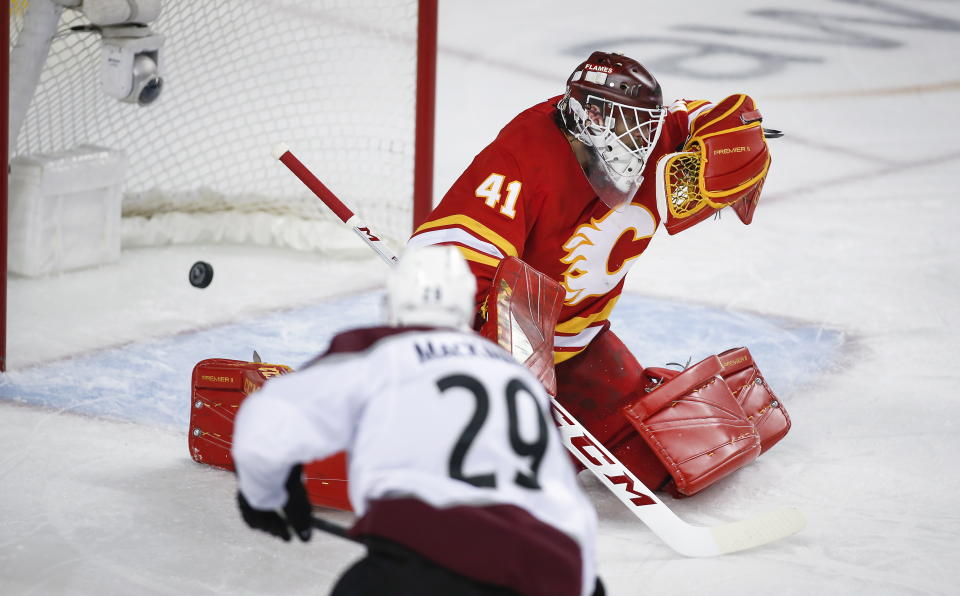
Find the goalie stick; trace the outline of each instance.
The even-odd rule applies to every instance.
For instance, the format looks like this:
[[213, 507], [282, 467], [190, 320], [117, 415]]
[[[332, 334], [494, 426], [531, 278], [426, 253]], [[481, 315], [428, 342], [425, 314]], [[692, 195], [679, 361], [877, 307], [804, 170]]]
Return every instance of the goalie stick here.
[[372, 249], [388, 264], [396, 264], [398, 259], [382, 240], [374, 234], [368, 225], [360, 218], [316, 177], [289, 149], [285, 143], [279, 143], [273, 150], [273, 156], [282, 163], [306, 185], [341, 221], [349, 227]]
[[[712, 556], [744, 550], [772, 542], [796, 533], [805, 527], [805, 519], [801, 511], [794, 507], [783, 507], [761, 515], [743, 520], [711, 526], [696, 526], [683, 521], [608, 450], [587, 431], [555, 398], [551, 396], [552, 411], [565, 447], [588, 469], [637, 517], [669, 546], [682, 555], [698, 557]], [[343, 222], [349, 226], [390, 265], [397, 264], [397, 259], [366, 225], [348, 208], [296, 158], [285, 144], [279, 144], [273, 154], [307, 185]]]

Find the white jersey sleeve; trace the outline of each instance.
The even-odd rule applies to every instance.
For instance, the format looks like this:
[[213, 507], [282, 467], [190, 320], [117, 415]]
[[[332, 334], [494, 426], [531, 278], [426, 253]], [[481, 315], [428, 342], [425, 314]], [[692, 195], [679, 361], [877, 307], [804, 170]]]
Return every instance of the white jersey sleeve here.
[[377, 390], [378, 375], [371, 377], [365, 368], [367, 360], [349, 355], [332, 355], [313, 366], [297, 373], [271, 378], [262, 389], [245, 399], [235, 421], [232, 454], [236, 467], [240, 489], [252, 506], [261, 509], [277, 509], [286, 502], [287, 496], [284, 484], [290, 468], [297, 464], [323, 458], [348, 448], [353, 440], [356, 424], [367, 401]]

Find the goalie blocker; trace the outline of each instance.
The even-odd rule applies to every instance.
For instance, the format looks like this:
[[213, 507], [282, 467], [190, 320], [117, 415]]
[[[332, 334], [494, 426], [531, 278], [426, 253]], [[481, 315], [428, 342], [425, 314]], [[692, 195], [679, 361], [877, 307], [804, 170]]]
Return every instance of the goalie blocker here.
[[[511, 352], [534, 372], [552, 395], [558, 395], [558, 401], [646, 486], [681, 496], [693, 495], [749, 463], [782, 439], [790, 428], [790, 417], [763, 377], [746, 347], [735, 348], [709, 357], [683, 371], [661, 368], [643, 368], [611, 330], [605, 328], [584, 352], [554, 368], [552, 364], [553, 331], [563, 295], [560, 286], [513, 256], [502, 261], [486, 302], [487, 319], [479, 332]], [[241, 401], [271, 377], [292, 371], [288, 366], [210, 358], [199, 363], [194, 368], [189, 448], [194, 461], [233, 471], [230, 453], [234, 416]], [[311, 504], [348, 511], [346, 459], [343, 453], [304, 466], [305, 484]]]

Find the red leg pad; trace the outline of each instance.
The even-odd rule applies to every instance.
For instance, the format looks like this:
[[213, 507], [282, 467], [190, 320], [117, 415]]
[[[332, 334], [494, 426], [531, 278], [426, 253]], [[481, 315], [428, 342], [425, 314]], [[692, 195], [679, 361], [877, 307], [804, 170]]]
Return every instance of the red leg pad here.
[[[200, 362], [194, 368], [192, 378], [191, 414], [188, 441], [188, 448], [193, 459], [197, 462], [232, 471], [234, 467], [230, 451], [235, 417], [241, 403], [250, 394], [260, 388], [267, 379], [291, 371], [288, 366], [223, 359], [208, 359]], [[347, 493], [347, 476], [346, 453], [340, 452], [326, 459], [307, 463], [304, 467], [305, 485], [311, 503], [316, 506], [347, 510], [352, 510]]]
[[790, 429], [791, 423], [789, 416], [782, 402], [777, 397], [759, 371], [747, 347], [740, 347], [725, 351], [718, 355], [723, 367], [721, 374], [743, 409], [747, 417], [756, 427], [760, 437], [762, 454], [784, 437]]
[[315, 506], [352, 511], [348, 495], [347, 468], [346, 452], [339, 452], [327, 458], [307, 463], [304, 467], [305, 486], [310, 502]]
[[756, 459], [760, 451], [760, 437], [729, 388], [720, 376], [722, 366], [717, 356], [712, 356], [666, 380], [657, 378], [651, 368], [647, 372], [656, 382], [649, 392], [640, 392], [622, 411], [650, 446], [673, 478], [676, 490], [683, 495], [693, 495], [722, 478]]
[[234, 467], [230, 452], [235, 417], [240, 404], [247, 395], [260, 388], [268, 378], [292, 371], [288, 366], [224, 359], [207, 359], [198, 363], [194, 368], [192, 375], [191, 411], [188, 446], [192, 458], [198, 462], [232, 471]]

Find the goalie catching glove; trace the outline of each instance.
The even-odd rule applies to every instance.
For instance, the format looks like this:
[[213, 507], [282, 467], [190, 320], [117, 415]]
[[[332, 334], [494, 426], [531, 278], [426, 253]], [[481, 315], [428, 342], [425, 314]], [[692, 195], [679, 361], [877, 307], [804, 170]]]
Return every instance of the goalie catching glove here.
[[702, 221], [724, 207], [731, 206], [745, 225], [751, 223], [771, 160], [761, 123], [762, 117], [753, 99], [743, 93], [729, 96], [695, 117], [691, 125], [690, 135], [681, 152], [664, 155], [657, 164], [657, 201], [661, 219], [669, 234], [673, 235]]

